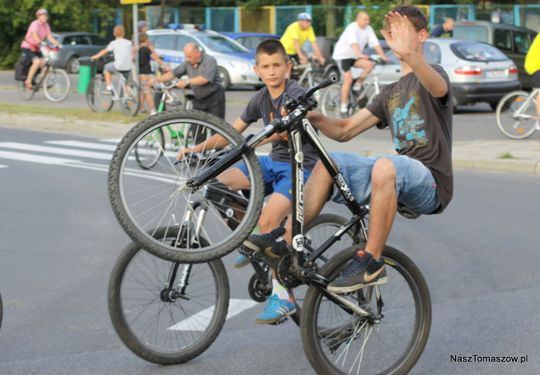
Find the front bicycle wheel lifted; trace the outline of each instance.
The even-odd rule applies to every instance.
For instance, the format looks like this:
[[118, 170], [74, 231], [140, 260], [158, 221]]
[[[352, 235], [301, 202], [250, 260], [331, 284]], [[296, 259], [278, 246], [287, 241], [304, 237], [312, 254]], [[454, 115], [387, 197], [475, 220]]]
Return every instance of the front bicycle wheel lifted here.
[[[188, 188], [186, 182], [191, 178], [211, 169], [213, 164], [222, 158], [243, 140], [236, 130], [222, 120], [207, 113], [196, 111], [170, 111], [152, 116], [130, 129], [122, 139], [112, 157], [108, 179], [109, 196], [114, 213], [122, 227], [133, 240], [143, 245], [146, 250], [162, 258], [173, 261], [195, 263], [206, 262], [223, 256], [239, 247], [255, 227], [262, 208], [264, 193], [263, 179], [258, 160], [253, 150], [247, 150], [240, 157], [239, 164], [243, 164], [247, 173], [245, 182], [250, 193], [245, 195], [240, 192], [231, 190], [218, 180], [226, 178], [232, 182], [245, 175], [233, 165], [197, 189]], [[216, 134], [226, 139], [230, 144], [219, 150], [209, 148], [198, 154], [190, 154], [175, 165], [178, 145], [173, 133], [187, 135], [182, 142], [182, 147], [192, 147], [196, 139], [205, 144], [211, 135]], [[138, 164], [136, 153], [140, 155], [146, 144], [148, 137], [160, 132], [165, 135], [165, 147], [157, 141], [153, 146], [160, 149], [161, 157], [150, 169], [144, 169]], [[177, 231], [185, 240], [178, 240], [173, 246], [161, 236], [155, 234], [164, 228], [168, 231]], [[209, 241], [208, 245], [202, 246], [198, 236], [203, 236]]]
[[[311, 286], [308, 290], [303, 306], [301, 320], [301, 332], [305, 353], [312, 366], [318, 374], [406, 374], [412, 369], [422, 353], [427, 342], [431, 325], [431, 302], [428, 287], [420, 271], [412, 261], [397, 249], [386, 246], [383, 253], [388, 280], [386, 284], [363, 288], [355, 292], [340, 296], [353, 305], [362, 308], [368, 315], [362, 315], [345, 308], [329, 295], [321, 287]], [[320, 274], [332, 281], [348, 265], [358, 247], [354, 246], [341, 252], [335, 256], [320, 270]]]

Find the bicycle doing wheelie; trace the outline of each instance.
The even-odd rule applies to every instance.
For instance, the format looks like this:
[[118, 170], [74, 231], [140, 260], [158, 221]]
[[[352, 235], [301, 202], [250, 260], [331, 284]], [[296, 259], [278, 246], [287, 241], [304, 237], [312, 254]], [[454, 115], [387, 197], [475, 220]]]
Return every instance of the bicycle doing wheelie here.
[[[26, 100], [30, 100], [42, 87], [45, 97], [52, 102], [62, 102], [67, 96], [70, 89], [70, 80], [65, 70], [56, 68], [53, 66], [58, 54], [59, 48], [53, 48], [46, 45], [42, 45], [41, 48], [42, 55], [44, 56], [45, 62], [44, 66], [38, 70], [33, 78], [32, 89], [28, 89], [25, 85], [24, 80], [17, 81], [17, 89], [19, 96]], [[26, 79], [26, 75], [20, 78]], [[22, 60], [18, 63], [21, 64]]]
[[508, 137], [514, 139], [523, 139], [529, 137], [536, 131], [540, 131], [540, 120], [537, 112], [536, 103], [537, 98], [540, 92], [540, 88], [534, 88], [530, 93], [523, 91], [515, 91], [508, 94], [501, 99], [496, 108], [496, 114], [497, 124], [501, 132]]
[[[310, 285], [301, 309], [301, 333], [306, 354], [315, 370], [322, 374], [363, 373], [406, 373], [414, 366], [426, 345], [431, 323], [431, 305], [429, 291], [421, 272], [408, 257], [393, 247], [386, 246], [383, 253], [389, 282], [383, 285], [368, 287], [346, 295], [339, 295], [327, 290], [327, 285], [345, 268], [360, 245], [347, 248], [331, 258], [322, 266], [317, 261], [333, 243], [355, 226], [360, 226], [362, 232], [368, 232], [362, 223], [369, 210], [358, 204], [306, 116], [317, 104], [312, 96], [315, 91], [333, 83], [328, 80], [311, 89], [299, 98], [286, 103], [289, 115], [273, 121], [258, 134], [244, 139], [232, 128], [213, 116], [194, 111], [159, 114], [131, 129], [121, 141], [113, 157], [109, 174], [109, 194], [116, 217], [129, 235], [148, 251], [166, 260], [190, 263], [202, 263], [216, 259], [239, 247], [252, 231], [257, 222], [262, 206], [264, 193], [261, 172], [253, 149], [272, 135], [287, 131], [291, 152], [293, 207], [292, 214], [293, 250], [276, 264], [276, 273], [279, 281], [289, 289], [303, 284]], [[320, 247], [308, 250], [309, 246], [305, 241], [303, 219], [303, 177], [302, 137], [311, 142], [354, 216]], [[133, 148], [146, 134], [164, 126], [185, 123], [210, 129], [228, 141], [228, 145], [219, 151], [213, 148], [215, 138], [206, 139], [207, 159], [192, 162], [196, 155], [189, 155], [176, 164], [174, 158], [162, 157], [157, 171], [135, 171], [131, 168]], [[222, 217], [219, 213], [213, 214], [211, 207], [190, 208], [191, 202], [206, 197], [210, 189], [220, 189], [218, 176], [239, 162], [245, 163], [250, 184], [249, 196], [244, 196], [242, 215], [233, 209], [223, 211], [233, 220], [227, 223], [228, 231], [218, 231], [213, 216]], [[208, 242], [202, 243], [201, 236]]]

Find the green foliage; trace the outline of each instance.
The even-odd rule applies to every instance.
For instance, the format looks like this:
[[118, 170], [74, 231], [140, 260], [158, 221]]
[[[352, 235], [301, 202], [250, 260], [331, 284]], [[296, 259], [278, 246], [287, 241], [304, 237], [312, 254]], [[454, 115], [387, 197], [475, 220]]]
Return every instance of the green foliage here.
[[0, 0], [0, 68], [12, 68], [20, 54], [20, 46], [29, 25], [35, 18], [35, 12], [40, 8], [46, 8], [49, 12], [49, 23], [53, 31], [91, 31], [92, 23], [92, 12], [97, 10], [104, 14], [108, 14], [112, 17], [115, 9], [119, 6], [119, 1], [113, 0]]

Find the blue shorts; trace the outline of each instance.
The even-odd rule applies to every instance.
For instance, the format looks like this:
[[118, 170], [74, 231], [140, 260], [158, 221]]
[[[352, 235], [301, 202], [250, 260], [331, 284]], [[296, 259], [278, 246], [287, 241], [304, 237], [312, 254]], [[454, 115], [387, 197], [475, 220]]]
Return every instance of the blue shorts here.
[[[382, 157], [389, 159], [393, 162], [396, 170], [396, 190], [398, 202], [418, 214], [432, 214], [440, 205], [436, 190], [436, 183], [430, 171], [424, 164], [419, 161], [403, 155], [389, 155], [377, 157], [368, 157], [345, 153], [331, 153], [331, 157], [337, 164], [341, 173], [355, 198], [362, 205], [368, 204], [371, 196], [371, 176], [373, 167], [376, 161]], [[331, 199], [338, 203], [346, 203], [338, 188], [334, 188]]]
[[[259, 156], [258, 158], [263, 175], [265, 187], [265, 196], [274, 193], [278, 193], [283, 195], [292, 201], [292, 179], [291, 166], [289, 162], [274, 161], [270, 156]], [[242, 162], [236, 165], [243, 173], [244, 175], [248, 176], [248, 171], [244, 163]], [[312, 171], [304, 168], [304, 182], [306, 182]]]

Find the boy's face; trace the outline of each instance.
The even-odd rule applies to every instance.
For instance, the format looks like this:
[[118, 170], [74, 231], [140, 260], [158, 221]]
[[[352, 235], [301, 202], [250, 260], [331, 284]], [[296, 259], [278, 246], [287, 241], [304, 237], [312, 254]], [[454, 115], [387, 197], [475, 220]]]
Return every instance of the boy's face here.
[[[427, 38], [428, 40], [429, 35], [426, 29], [422, 29], [418, 30], [414, 29], [414, 35], [417, 39], [422, 45], [424, 43]], [[386, 35], [383, 34], [386, 41], [388, 44], [389, 40], [389, 38], [393, 39], [397, 36], [392, 35], [391, 24], [386, 19], [383, 25], [383, 29], [386, 33]], [[401, 55], [395, 51], [393, 51], [397, 58], [401, 61], [403, 61], [403, 59]], [[411, 22], [412, 25], [412, 23], [409, 19], [407, 22]], [[399, 38], [399, 36], [396, 37]]]
[[282, 54], [276, 53], [269, 55], [265, 53], [261, 53], [257, 55], [257, 61], [254, 69], [256, 73], [267, 87], [276, 87], [281, 85], [285, 80], [290, 68], [291, 63], [287, 61]]

